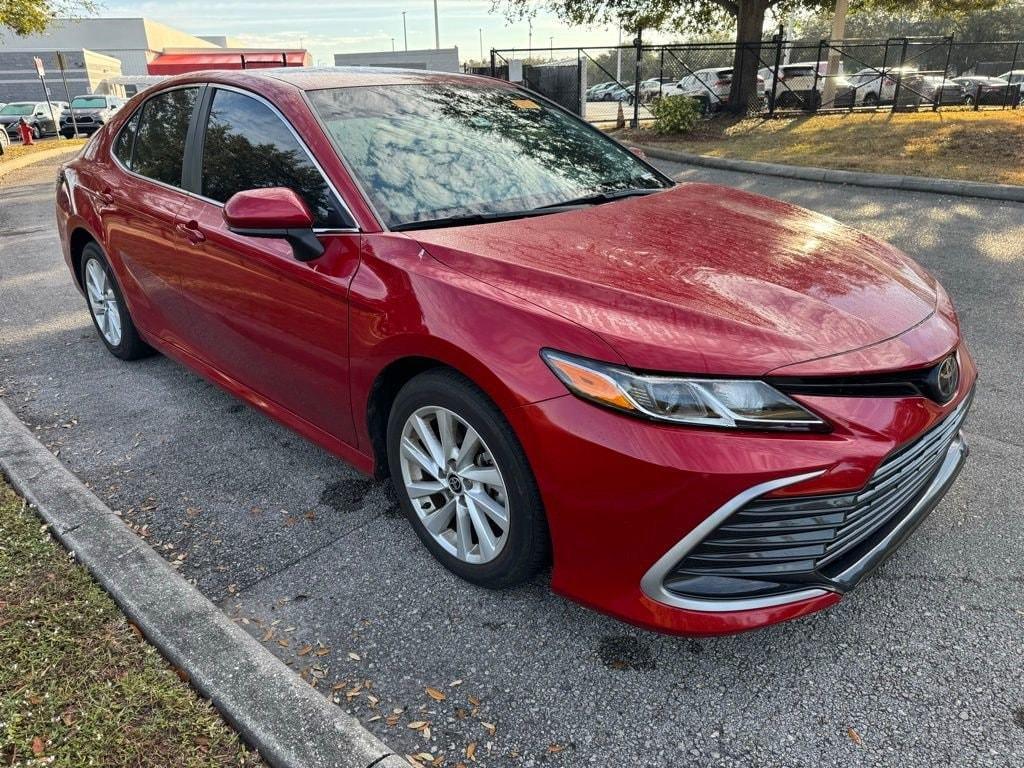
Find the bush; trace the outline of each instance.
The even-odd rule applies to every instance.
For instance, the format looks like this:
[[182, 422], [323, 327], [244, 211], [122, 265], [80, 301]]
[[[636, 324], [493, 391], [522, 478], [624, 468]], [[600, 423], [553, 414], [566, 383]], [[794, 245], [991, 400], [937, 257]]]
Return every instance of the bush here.
[[656, 133], [665, 134], [687, 133], [695, 128], [701, 116], [701, 105], [699, 101], [685, 96], [668, 96], [654, 102], [650, 108], [655, 118], [653, 128]]

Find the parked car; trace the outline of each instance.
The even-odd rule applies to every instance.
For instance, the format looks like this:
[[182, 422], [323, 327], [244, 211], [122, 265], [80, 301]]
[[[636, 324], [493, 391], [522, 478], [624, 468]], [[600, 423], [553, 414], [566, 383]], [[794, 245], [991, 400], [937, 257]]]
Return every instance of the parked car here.
[[896, 94], [898, 83], [905, 97], [922, 96], [923, 84], [923, 76], [916, 70], [910, 67], [893, 67], [883, 69], [865, 68], [850, 76], [849, 80], [854, 96], [854, 105], [871, 107], [883, 104], [892, 104]]
[[[828, 61], [815, 62], [811, 61], [785, 64], [779, 66], [779, 82], [774, 91], [776, 106], [780, 108], [797, 108], [814, 110], [821, 106], [821, 95], [825, 88], [828, 77]], [[775, 67], [763, 67], [758, 73], [764, 82], [764, 95], [767, 103], [771, 107]], [[839, 84], [835, 89], [837, 96], [845, 90], [847, 82], [842, 76], [844, 71], [840, 62], [833, 81]]]
[[1008, 71], [998, 76], [1002, 80], [1014, 85], [1024, 84], [1024, 69], [1016, 70]]
[[110, 119], [85, 152], [62, 167], [56, 192], [57, 225], [65, 258], [105, 348], [124, 361], [161, 351], [367, 473], [391, 478], [402, 510], [425, 547], [447, 568], [472, 583], [493, 588], [522, 583], [551, 561], [554, 590], [628, 621], [667, 632], [702, 634], [744, 631], [809, 613], [837, 602], [900, 544], [942, 498], [967, 455], [960, 433], [977, 375], [949, 298], [936, 280], [896, 248], [822, 215], [738, 189], [695, 183], [678, 184], [610, 138], [531, 92], [488, 78], [386, 69], [192, 72], [149, 89]]
[[52, 109], [44, 102], [25, 101], [27, 102], [10, 102], [0, 109], [0, 124], [6, 131], [10, 139], [20, 140], [18, 124], [24, 117], [32, 129], [33, 137], [37, 139], [43, 136], [57, 133], [62, 109], [59, 102], [52, 102]]
[[2, 156], [10, 146], [10, 139], [8, 135], [6, 130], [0, 130], [0, 156]]
[[610, 82], [603, 82], [589, 87], [586, 91], [586, 101], [602, 101], [601, 93], [616, 83]]
[[634, 89], [632, 84], [620, 84], [614, 81], [609, 87], [602, 92], [601, 96], [602, 100], [606, 101], [627, 102], [632, 104], [634, 97]]
[[[706, 113], [718, 111], [728, 103], [731, 87], [733, 72], [732, 68], [710, 68], [696, 71], [674, 83], [663, 86], [662, 97], [682, 95], [695, 99], [701, 104], [702, 111]], [[763, 79], [759, 74], [756, 88], [759, 98], [764, 92]]]
[[661, 77], [657, 78], [650, 78], [641, 82], [640, 90], [641, 100], [644, 103], [648, 103], [653, 100], [661, 97], [663, 86], [670, 83], [676, 82], [676, 78], [668, 77]]
[[1021, 84], [1010, 85], [1006, 80], [994, 77], [978, 76], [962, 76], [952, 79], [963, 88], [964, 95], [963, 99], [965, 104], [994, 105], [1012, 105], [1021, 101]]
[[70, 103], [70, 108], [61, 115], [61, 134], [67, 138], [71, 138], [74, 134], [76, 124], [80, 134], [90, 135], [98, 130], [120, 108], [126, 103], [126, 99], [110, 95], [96, 94], [75, 96]]
[[924, 102], [931, 105], [958, 105], [964, 103], [965, 93], [963, 86], [951, 78], [931, 74], [922, 76], [920, 93]]

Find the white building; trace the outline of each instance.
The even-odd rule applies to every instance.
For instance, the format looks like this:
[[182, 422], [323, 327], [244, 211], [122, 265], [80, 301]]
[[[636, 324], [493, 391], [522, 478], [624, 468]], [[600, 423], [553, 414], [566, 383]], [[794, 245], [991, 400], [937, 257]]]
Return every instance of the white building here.
[[431, 49], [399, 51], [334, 54], [334, 66], [370, 66], [428, 70], [446, 72], [460, 72], [458, 47], [443, 49]]
[[[79, 50], [86, 49], [114, 57], [121, 61], [121, 73], [125, 75], [148, 75], [147, 64], [168, 48], [196, 48], [222, 49], [218, 44], [145, 18], [86, 18], [82, 19], [57, 19], [45, 33], [19, 37], [7, 28], [0, 28], [3, 52], [58, 50]], [[213, 40], [229, 42], [229, 38], [221, 36], [211, 36]]]

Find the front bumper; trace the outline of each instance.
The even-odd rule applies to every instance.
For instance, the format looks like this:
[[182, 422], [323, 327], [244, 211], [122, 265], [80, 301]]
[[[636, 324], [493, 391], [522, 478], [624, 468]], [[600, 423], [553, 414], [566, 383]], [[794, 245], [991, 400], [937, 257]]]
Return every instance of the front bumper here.
[[832, 579], [790, 584], [755, 596], [712, 598], [683, 594], [666, 586], [666, 578], [680, 561], [733, 514], [752, 501], [814, 499], [863, 492], [885, 460], [938, 427], [961, 406], [965, 411], [977, 373], [968, 352], [961, 346], [962, 377], [959, 393], [944, 407], [922, 397], [865, 398], [843, 397], [799, 397], [805, 404], [828, 418], [835, 428], [828, 434], [772, 434], [675, 427], [642, 421], [600, 409], [569, 395], [524, 407], [512, 417], [530, 460], [547, 507], [554, 553], [553, 588], [568, 597], [632, 623], [661, 631], [693, 635], [722, 634], [756, 628], [816, 611], [834, 603], [903, 542], [949, 489], [967, 453], [958, 427], [915, 495], [882, 525]]

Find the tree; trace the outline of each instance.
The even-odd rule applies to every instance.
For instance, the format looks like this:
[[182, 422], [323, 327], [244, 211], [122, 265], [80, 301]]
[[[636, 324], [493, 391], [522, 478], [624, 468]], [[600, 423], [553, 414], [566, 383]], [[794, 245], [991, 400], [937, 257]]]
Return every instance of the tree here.
[[96, 6], [93, 0], [0, 0], [0, 28], [7, 27], [20, 37], [44, 32], [55, 18], [65, 17], [74, 14], [91, 13], [95, 11]]
[[[821, 13], [833, 10], [835, 0], [492, 0], [495, 7], [502, 7], [511, 18], [530, 16], [540, 7], [546, 7], [567, 22], [579, 25], [621, 25], [632, 34], [648, 29], [705, 34], [725, 28], [735, 27], [736, 42], [729, 105], [734, 112], [745, 112], [756, 97], [757, 70], [761, 67], [761, 43], [766, 13], [770, 10], [779, 18], [801, 10]], [[1005, 0], [853, 0], [851, 7], [876, 9], [937, 16], [954, 16], [971, 10], [998, 7]]]

